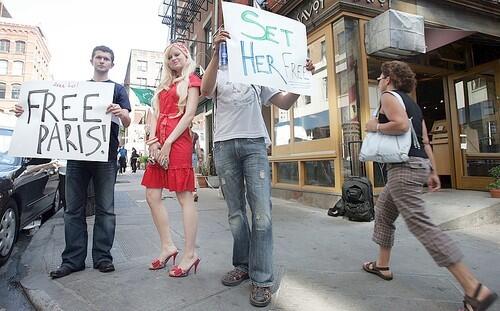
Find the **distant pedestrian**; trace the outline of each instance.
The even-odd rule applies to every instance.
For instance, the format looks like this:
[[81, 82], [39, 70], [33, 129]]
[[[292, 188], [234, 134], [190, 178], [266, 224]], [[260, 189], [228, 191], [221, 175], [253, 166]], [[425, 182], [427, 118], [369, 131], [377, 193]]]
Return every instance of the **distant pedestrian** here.
[[198, 195], [197, 190], [199, 187], [199, 185], [196, 178], [197, 168], [198, 170], [199, 159], [201, 156], [201, 150], [199, 142], [199, 135], [194, 131], [192, 131], [192, 125], [191, 123], [190, 132], [192, 139], [193, 150], [192, 153], [192, 164], [195, 176], [195, 190], [193, 194], [194, 198], [194, 201], [197, 202], [198, 200]]
[[408, 162], [392, 164], [388, 164], [388, 181], [377, 201], [375, 213], [375, 222], [373, 240], [379, 247], [378, 260], [364, 263], [362, 267], [366, 271], [374, 274], [385, 280], [392, 280], [393, 275], [389, 268], [391, 253], [394, 242], [395, 222], [399, 215], [403, 217], [410, 231], [421, 242], [437, 264], [448, 269], [464, 289], [464, 308], [469, 311], [486, 310], [497, 299], [497, 295], [485, 286], [480, 283], [462, 261], [463, 255], [454, 242], [435, 225], [431, 221], [426, 213], [422, 196], [423, 185], [427, 183], [430, 191], [436, 191], [440, 189], [440, 181], [436, 171], [436, 164], [431, 147], [429, 143], [428, 134], [422, 112], [419, 107], [408, 94], [413, 93], [416, 84], [415, 75], [406, 63], [398, 61], [390, 61], [382, 64], [378, 85], [381, 92], [381, 106], [378, 118], [368, 121], [366, 125], [366, 131], [373, 132], [378, 132], [389, 135], [399, 135], [409, 130], [408, 118], [411, 118], [417, 140], [413, 139], [412, 146], [409, 152], [410, 158]]
[[119, 159], [119, 173], [122, 174], [126, 172], [127, 160], [127, 151], [124, 146], [121, 146], [118, 151]]
[[139, 156], [136, 149], [133, 146], [132, 149], [130, 161], [130, 163], [132, 171], [132, 173], [136, 173], [137, 167], [137, 162], [139, 158]]
[[[270, 172], [266, 146], [271, 143], [262, 115], [261, 106], [269, 102], [283, 109], [289, 109], [298, 99], [299, 95], [261, 86], [232, 83], [228, 81], [227, 73], [219, 67], [219, 50], [222, 42], [229, 38], [229, 33], [222, 31], [216, 34], [213, 41], [214, 49], [211, 60], [204, 74], [202, 82], [202, 95], [215, 98], [214, 113], [214, 154], [217, 173], [221, 179], [221, 185], [229, 211], [228, 220], [234, 238], [233, 249], [233, 269], [223, 276], [222, 283], [227, 286], [236, 286], [250, 277], [252, 284], [250, 300], [251, 305], [262, 307], [270, 303], [272, 296], [271, 288], [273, 284], [273, 252]], [[246, 203], [247, 199], [252, 213], [252, 228], [247, 219]], [[307, 61], [306, 68], [310, 71], [314, 70], [313, 62]]]
[[153, 98], [153, 108], [154, 112], [148, 123], [146, 132], [150, 131], [146, 142], [149, 147], [149, 155], [156, 163], [148, 163], [141, 183], [146, 187], [146, 197], [155, 224], [160, 236], [161, 248], [159, 256], [151, 262], [149, 269], [155, 270], [164, 268], [169, 259], [173, 259], [174, 265], [178, 250], [172, 239], [168, 214], [162, 203], [162, 192], [163, 188], [176, 192], [177, 199], [182, 208], [184, 227], [184, 253], [178, 265], [172, 267], [168, 274], [172, 277], [180, 277], [187, 276], [193, 266], [195, 273], [200, 260], [195, 251], [195, 244], [198, 225], [198, 213], [193, 201], [193, 193], [195, 186], [192, 164], [192, 139], [189, 133], [189, 126], [195, 114], [199, 95], [200, 79], [193, 74], [196, 65], [191, 56], [187, 47], [180, 43], [173, 43], [166, 48], [164, 55], [164, 69], [162, 78]]
[[[62, 264], [56, 269], [50, 272], [50, 276], [54, 279], [66, 276], [74, 272], [85, 269], [85, 261], [87, 254], [87, 225], [85, 219], [85, 206], [87, 199], [87, 192], [89, 181], [93, 179], [95, 195], [95, 221], [93, 233], [92, 260], [94, 268], [102, 272], [114, 272], [113, 258], [110, 251], [113, 244], [115, 232], [114, 191], [116, 177], [116, 161], [117, 155], [119, 127], [120, 122], [127, 128], [130, 123], [129, 111], [131, 110], [127, 94], [123, 86], [108, 79], [109, 70], [114, 66], [114, 52], [106, 46], [98, 46], [93, 49], [90, 61], [94, 69], [92, 81], [114, 83], [114, 89], [113, 102], [107, 108], [107, 112], [112, 114], [111, 132], [109, 146], [108, 162], [103, 162], [72, 160], [67, 161], [65, 184], [66, 196], [66, 209], [64, 214], [65, 234], [65, 248], [62, 254]], [[22, 107], [16, 105], [15, 113], [19, 117], [23, 112]]]

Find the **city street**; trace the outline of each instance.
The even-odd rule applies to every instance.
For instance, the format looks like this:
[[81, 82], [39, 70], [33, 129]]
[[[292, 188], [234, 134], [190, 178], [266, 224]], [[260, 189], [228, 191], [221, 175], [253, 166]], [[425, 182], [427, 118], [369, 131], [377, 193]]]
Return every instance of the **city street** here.
[[16, 242], [13, 252], [8, 262], [0, 268], [0, 310], [11, 310], [28, 311], [35, 310], [25, 295], [19, 283], [20, 279], [26, 274], [26, 270], [24, 266], [20, 264], [20, 260], [23, 253], [33, 237], [29, 235], [27, 231], [23, 231], [19, 233], [17, 244]]
[[[159, 252], [159, 240], [144, 198], [144, 191], [139, 184], [142, 172], [138, 174], [127, 173], [118, 177], [116, 196], [117, 231], [112, 252], [117, 271], [110, 274], [102, 274], [92, 268], [91, 257], [87, 258], [87, 269], [58, 280], [50, 280], [47, 273], [60, 263], [60, 254], [64, 246], [62, 213], [58, 214], [41, 228], [22, 257], [21, 264], [26, 265], [28, 273], [20, 282], [38, 310], [255, 310], [248, 302], [249, 282], [233, 288], [224, 287], [220, 282], [220, 277], [231, 268], [232, 238], [227, 224], [225, 203], [214, 189], [201, 189], [198, 203], [200, 216], [198, 239], [198, 251], [201, 261], [197, 274], [190, 274], [187, 278], [175, 279], [168, 277], [166, 270], [152, 271], [147, 270], [149, 262]], [[264, 310], [339, 310], [343, 311], [394, 310], [416, 311], [457, 310], [461, 305], [462, 295], [458, 285], [446, 270], [437, 267], [426, 252], [399, 220], [392, 266], [395, 278], [390, 283], [360, 270], [363, 261], [375, 259], [376, 247], [370, 240], [373, 223], [357, 223], [327, 216], [326, 210], [308, 207], [294, 202], [273, 199], [275, 270], [276, 285], [272, 304]], [[483, 282], [498, 292], [500, 288], [500, 229], [497, 224], [447, 231], [459, 243], [465, 255], [465, 261]], [[445, 192], [432, 194], [431, 213], [441, 223], [453, 224], [448, 220], [456, 218], [457, 214], [452, 205], [467, 204], [467, 206], [494, 202], [481, 192]], [[163, 198], [170, 214], [175, 244], [182, 249], [182, 214], [173, 195], [169, 193]], [[90, 234], [93, 222], [91, 216], [88, 221]], [[497, 304], [489, 310], [500, 310]]]

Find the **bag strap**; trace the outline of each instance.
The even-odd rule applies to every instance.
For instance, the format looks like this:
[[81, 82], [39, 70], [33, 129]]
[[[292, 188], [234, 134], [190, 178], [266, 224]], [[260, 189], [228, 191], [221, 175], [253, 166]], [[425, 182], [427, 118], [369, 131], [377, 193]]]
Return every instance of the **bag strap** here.
[[[412, 135], [412, 140], [414, 148], [419, 149], [421, 148], [420, 144], [418, 141], [418, 137], [415, 130], [413, 126], [413, 115], [412, 117], [408, 117], [410, 123], [410, 127]], [[408, 115], [404, 101], [400, 94], [394, 91], [386, 91], [383, 93], [389, 93], [395, 97], [403, 107]], [[377, 113], [377, 119], [379, 113], [380, 107]], [[381, 103], [380, 106], [381, 108]]]

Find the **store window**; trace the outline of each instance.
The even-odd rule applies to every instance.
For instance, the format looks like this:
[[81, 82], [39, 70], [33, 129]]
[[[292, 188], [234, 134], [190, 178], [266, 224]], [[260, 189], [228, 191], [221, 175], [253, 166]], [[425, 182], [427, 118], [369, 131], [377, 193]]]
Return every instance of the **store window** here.
[[326, 54], [327, 47], [325, 37], [323, 37], [309, 45], [308, 49], [310, 58], [315, 65], [315, 72], [312, 78], [312, 85], [313, 91], [311, 96], [300, 96], [293, 108], [294, 124], [294, 141], [296, 142], [316, 140], [330, 137], [330, 128], [328, 96], [327, 94], [328, 90], [327, 83], [328, 85]]
[[24, 73], [24, 62], [20, 61], [15, 61], [13, 62], [12, 73], [14, 75], [23, 75]]
[[286, 145], [290, 143], [291, 132], [290, 125], [290, 110], [283, 110], [273, 105], [274, 127], [274, 146]]
[[4, 83], [0, 83], [0, 99], [5, 99], [6, 95], [6, 84]]
[[[378, 83], [375, 81], [370, 81], [368, 85], [370, 115], [374, 117], [376, 116], [376, 111], [380, 104], [380, 92], [378, 88]], [[387, 173], [385, 165], [382, 163], [372, 162], [374, 175], [374, 187], [384, 187], [387, 179]]]
[[10, 50], [10, 42], [11, 41], [3, 39], [5, 40], [0, 40], [0, 52], [7, 52], [7, 54]]
[[337, 103], [340, 114], [342, 147], [341, 154], [343, 161], [342, 165], [343, 169], [343, 175], [348, 176], [352, 174], [351, 169], [352, 165], [363, 165], [358, 160], [351, 163], [352, 159], [349, 153], [349, 147], [361, 140], [360, 116], [359, 87], [358, 83], [360, 75], [360, 62], [359, 26], [357, 20], [345, 17], [340, 20], [333, 25], [334, 43], [334, 55], [335, 63], [334, 67], [336, 75], [336, 89]]
[[7, 75], [8, 71], [8, 61], [6, 60], [0, 60], [0, 75]]
[[294, 184], [298, 184], [299, 180], [298, 166], [298, 162], [281, 162], [276, 164], [277, 168], [278, 182], [281, 183]]
[[21, 85], [19, 84], [12, 84], [12, 88], [11, 97], [13, 99], [18, 99], [20, 94], [20, 89]]
[[20, 54], [24, 54], [25, 52], [25, 46], [27, 44], [23, 41], [16, 41], [16, 53]]
[[334, 187], [335, 185], [334, 163], [333, 160], [328, 160], [324, 161], [304, 161], [304, 168], [305, 175], [304, 184], [306, 185], [327, 187]]

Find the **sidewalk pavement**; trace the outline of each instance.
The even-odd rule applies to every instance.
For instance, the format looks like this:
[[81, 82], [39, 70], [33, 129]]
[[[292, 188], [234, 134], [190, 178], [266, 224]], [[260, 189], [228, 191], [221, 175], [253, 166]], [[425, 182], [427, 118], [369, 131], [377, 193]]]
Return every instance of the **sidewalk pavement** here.
[[[33, 238], [21, 261], [28, 268], [28, 272], [21, 282], [26, 293], [38, 310], [259, 310], [249, 304], [249, 281], [232, 288], [223, 286], [220, 281], [221, 276], [231, 268], [232, 238], [227, 221], [227, 207], [214, 189], [201, 189], [199, 207], [198, 253], [201, 259], [197, 275], [192, 273], [186, 278], [175, 279], [167, 276], [168, 270], [148, 271], [148, 264], [159, 252], [159, 239], [144, 197], [144, 190], [139, 184], [142, 174], [126, 174], [118, 177], [115, 199], [117, 222], [115, 242], [112, 250], [116, 271], [107, 275], [92, 269], [90, 242], [86, 265], [87, 269], [56, 280], [50, 280], [48, 272], [60, 264], [60, 255], [64, 247], [63, 217], [61, 212], [43, 225]], [[403, 222], [399, 219], [395, 248], [392, 259], [393, 281], [388, 282], [362, 271], [361, 262], [375, 259], [377, 247], [371, 240], [373, 223], [358, 223], [327, 216], [326, 210], [309, 207], [293, 202], [273, 198], [273, 216], [275, 272], [276, 285], [272, 303], [262, 310], [309, 310], [374, 311], [400, 310], [409, 311], [456, 310], [461, 306], [462, 294], [458, 285], [446, 270], [436, 266], [425, 250], [409, 232]], [[483, 282], [500, 293], [500, 227], [497, 223], [476, 227], [447, 231], [458, 243], [465, 254], [465, 261]], [[426, 195], [431, 213], [440, 224], [453, 223], [454, 219], [490, 208], [499, 202], [488, 198], [488, 193], [446, 190], [440, 193]], [[175, 243], [180, 249], [183, 245], [182, 213], [173, 193], [167, 193], [163, 201], [168, 208]], [[93, 217], [88, 217], [89, 240], [92, 235]], [[499, 302], [489, 310], [500, 310]]]

